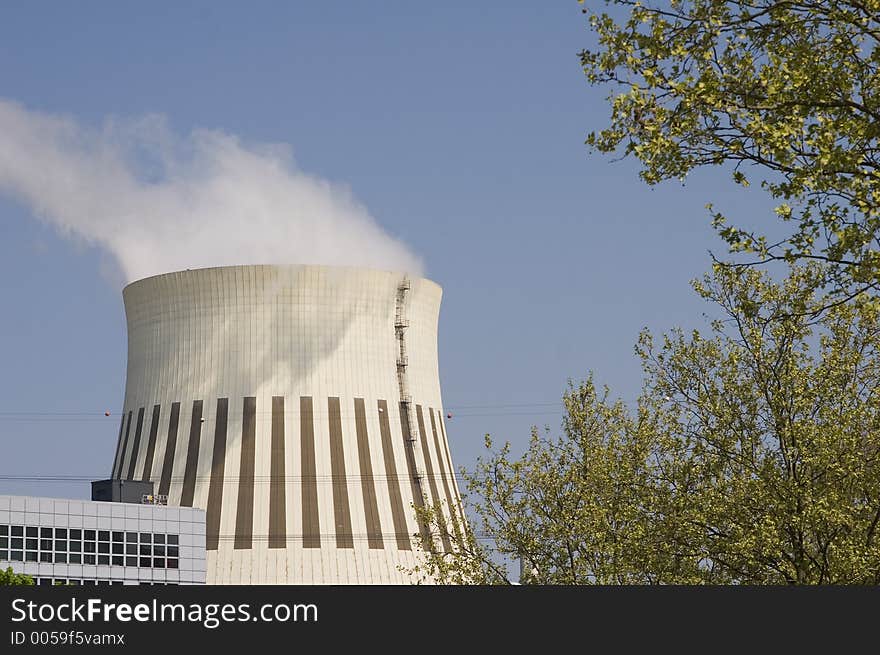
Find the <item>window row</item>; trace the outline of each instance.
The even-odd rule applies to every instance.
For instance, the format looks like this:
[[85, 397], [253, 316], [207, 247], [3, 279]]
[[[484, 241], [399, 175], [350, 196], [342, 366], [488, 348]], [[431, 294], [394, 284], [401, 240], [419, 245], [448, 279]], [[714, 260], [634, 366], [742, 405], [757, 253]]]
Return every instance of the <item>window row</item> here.
[[30, 538], [12, 537], [0, 537], [0, 550], [23, 550], [44, 552], [69, 553], [92, 553], [122, 555], [133, 555], [167, 557], [179, 557], [179, 546], [173, 545], [141, 543], [129, 543], [89, 542]]
[[179, 557], [155, 557], [94, 554], [37, 552], [33, 551], [9, 550], [0, 549], [0, 561], [19, 561], [70, 564], [103, 565], [108, 565], [147, 568], [162, 568], [175, 569], [179, 568]]
[[77, 540], [125, 543], [148, 543], [178, 545], [180, 536], [173, 534], [142, 532], [130, 532], [74, 528], [57, 528], [0, 524], [0, 538], [7, 537], [20, 537], [61, 540]]
[[[76, 579], [68, 578], [69, 579], [55, 578], [34, 578], [35, 584], [41, 586], [68, 585], [120, 585], [124, 584], [122, 581], [112, 580]], [[169, 582], [140, 582], [139, 585], [177, 585], [177, 583]]]

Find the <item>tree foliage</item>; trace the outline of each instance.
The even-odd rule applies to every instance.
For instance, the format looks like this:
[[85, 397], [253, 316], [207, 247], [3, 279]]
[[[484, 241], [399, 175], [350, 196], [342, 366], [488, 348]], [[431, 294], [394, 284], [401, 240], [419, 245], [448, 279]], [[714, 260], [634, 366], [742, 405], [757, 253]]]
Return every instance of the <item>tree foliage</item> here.
[[[452, 552], [428, 551], [421, 572], [445, 583], [502, 583], [510, 581], [496, 554], [526, 561], [525, 583], [553, 584], [702, 584], [880, 584], [880, 306], [866, 295], [816, 314], [825, 299], [815, 291], [825, 274], [818, 265], [796, 267], [786, 281], [777, 284], [760, 271], [719, 266], [694, 287], [720, 314], [707, 333], [674, 330], [658, 340], [645, 331], [635, 348], [644, 369], [643, 390], [633, 409], [597, 390], [591, 378], [569, 387], [564, 397], [565, 417], [559, 438], [534, 430], [526, 454], [515, 459], [508, 444], [495, 451], [487, 436], [488, 453], [466, 477], [472, 523]], [[436, 532], [440, 528], [435, 509], [424, 512]]]
[[10, 566], [6, 570], [0, 569], [0, 586], [10, 585], [33, 586], [34, 582], [33, 578], [27, 575], [15, 573]]
[[845, 298], [880, 285], [880, 141], [880, 0], [671, 0], [667, 2], [605, 0], [606, 12], [580, 0], [597, 40], [596, 46], [581, 53], [582, 66], [591, 85], [612, 85], [610, 125], [588, 135], [587, 144], [601, 152], [622, 152], [640, 159], [643, 179], [650, 184], [683, 177], [698, 166], [730, 164], [734, 181], [745, 186], [756, 180], [777, 201], [776, 216], [792, 228], [782, 241], [770, 242], [764, 234], [731, 226], [722, 214], [712, 210], [716, 226], [733, 251], [755, 253], [759, 261], [815, 259], [833, 264], [826, 271], [835, 290]]

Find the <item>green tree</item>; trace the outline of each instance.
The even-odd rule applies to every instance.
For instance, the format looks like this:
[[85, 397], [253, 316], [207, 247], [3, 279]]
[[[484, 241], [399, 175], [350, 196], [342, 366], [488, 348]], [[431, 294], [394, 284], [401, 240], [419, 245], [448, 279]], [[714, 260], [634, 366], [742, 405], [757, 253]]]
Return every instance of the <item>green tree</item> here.
[[636, 157], [642, 163], [641, 177], [650, 185], [669, 179], [682, 179], [696, 167], [727, 164], [735, 182], [747, 186], [756, 180], [776, 200], [776, 217], [791, 227], [783, 241], [770, 242], [764, 234], [735, 227], [709, 205], [717, 228], [733, 252], [753, 252], [754, 262], [820, 260], [831, 264], [826, 271], [839, 299], [877, 288], [880, 283], [880, 47], [880, 0], [730, 0], [643, 0], [605, 0], [606, 12], [580, 0], [597, 44], [579, 55], [590, 85], [611, 85], [611, 117], [606, 128], [589, 133], [587, 144], [601, 152], [622, 152]]
[[[556, 439], [535, 430], [525, 455], [514, 459], [508, 445], [489, 452], [465, 478], [472, 525], [450, 552], [428, 551], [418, 571], [446, 583], [508, 583], [507, 570], [498, 564], [498, 555], [527, 562], [524, 583], [568, 584], [669, 583], [694, 584], [880, 584], [880, 307], [867, 295], [816, 313], [826, 301], [816, 290], [826, 274], [817, 264], [794, 268], [787, 280], [778, 284], [758, 270], [719, 266], [694, 288], [720, 312], [707, 334], [674, 330], [658, 341], [644, 331], [636, 348], [644, 369], [644, 388], [634, 408], [597, 391], [591, 379], [567, 389], [562, 435]], [[425, 510], [425, 518], [439, 531], [435, 510]]]
[[[520, 459], [511, 458], [509, 442], [494, 452], [492, 440], [486, 436], [487, 457], [479, 459], [474, 472], [461, 471], [466, 483], [468, 504], [469, 528], [454, 543], [453, 551], [425, 550], [425, 560], [415, 571], [442, 582], [453, 584], [510, 584], [509, 573], [497, 557], [520, 559], [526, 564], [524, 583], [563, 584], [642, 584], [672, 582], [688, 577], [683, 568], [693, 567], [692, 561], [669, 556], [659, 545], [654, 519], [644, 509], [651, 496], [656, 473], [650, 456], [660, 447], [655, 441], [656, 431], [632, 416], [622, 401], [610, 402], [607, 389], [598, 392], [591, 378], [577, 386], [570, 385], [564, 397], [566, 412], [562, 437], [554, 439], [533, 427], [529, 447]], [[437, 536], [445, 530], [438, 520], [439, 507], [418, 510]]]
[[28, 575], [15, 573], [11, 567], [9, 567], [5, 570], [0, 569], [0, 585], [11, 585], [34, 586], [34, 579]]

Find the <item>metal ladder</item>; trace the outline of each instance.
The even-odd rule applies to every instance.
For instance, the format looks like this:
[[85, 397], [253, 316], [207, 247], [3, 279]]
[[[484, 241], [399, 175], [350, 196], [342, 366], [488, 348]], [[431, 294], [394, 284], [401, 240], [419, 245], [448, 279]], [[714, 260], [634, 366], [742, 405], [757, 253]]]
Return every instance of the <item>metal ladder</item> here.
[[398, 346], [396, 366], [402, 414], [404, 420], [405, 432], [404, 437], [408, 450], [407, 455], [412, 457], [415, 480], [419, 493], [423, 495], [422, 484], [425, 475], [420, 463], [419, 443], [413, 428], [415, 423], [414, 409], [408, 383], [408, 361], [405, 336], [409, 323], [407, 316], [407, 299], [412, 286], [409, 278], [405, 277], [397, 286], [394, 327]]

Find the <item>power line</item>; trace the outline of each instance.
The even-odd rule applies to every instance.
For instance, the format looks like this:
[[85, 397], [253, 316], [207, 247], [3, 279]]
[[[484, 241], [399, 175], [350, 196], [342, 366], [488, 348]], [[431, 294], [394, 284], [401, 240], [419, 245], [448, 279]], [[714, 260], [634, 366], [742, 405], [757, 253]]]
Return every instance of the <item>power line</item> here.
[[107, 410], [101, 410], [100, 412], [96, 411], [16, 411], [6, 411], [0, 412], [0, 416], [5, 415], [43, 415], [66, 416], [91, 416], [101, 414]]
[[497, 408], [517, 408], [527, 406], [552, 406], [563, 405], [561, 400], [556, 401], [540, 402], [524, 402], [501, 404], [464, 405], [447, 405], [445, 409], [474, 409]]
[[[95, 423], [108, 421], [108, 417], [76, 415], [65, 416], [57, 415], [18, 415], [0, 414], [0, 422], [19, 423]], [[544, 410], [483, 412], [455, 412], [450, 420], [460, 418], [519, 416], [536, 416], [559, 415], [565, 413], [563, 409], [550, 411]], [[318, 412], [313, 412], [314, 418], [323, 418], [325, 414]], [[354, 417], [344, 413], [340, 415], [342, 419], [349, 419]], [[210, 422], [210, 417], [206, 415], [204, 423]], [[266, 413], [266, 417], [271, 415]]]
[[[509, 409], [519, 409], [533, 407], [561, 407], [563, 403], [559, 400], [551, 401], [490, 403], [478, 404], [449, 404], [444, 406], [443, 411], [460, 410]], [[0, 417], [46, 417], [86, 417], [106, 419], [106, 409], [86, 411], [81, 410], [61, 411], [0, 411]], [[272, 410], [257, 410], [256, 414], [272, 415]], [[111, 416], [120, 416], [124, 414], [114, 412]]]

